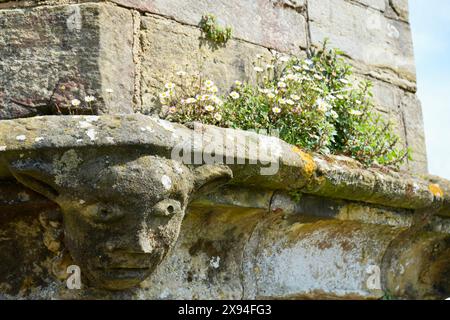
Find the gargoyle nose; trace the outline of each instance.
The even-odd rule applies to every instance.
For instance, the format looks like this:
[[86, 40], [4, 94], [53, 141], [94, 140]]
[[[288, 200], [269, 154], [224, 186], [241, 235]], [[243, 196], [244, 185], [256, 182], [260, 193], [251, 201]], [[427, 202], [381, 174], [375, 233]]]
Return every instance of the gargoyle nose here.
[[142, 229], [138, 232], [138, 236], [137, 234], [138, 240], [136, 244], [135, 242], [135, 249], [137, 245], [137, 247], [138, 251], [144, 253], [151, 253], [156, 246], [155, 239], [153, 235], [153, 233], [150, 233], [147, 226], [143, 222], [142, 227]]
[[142, 215], [142, 219], [135, 227], [127, 229], [127, 231], [122, 236], [110, 241], [106, 242], [106, 249], [110, 252], [142, 253], [147, 254], [152, 253], [157, 246], [158, 248], [158, 236], [155, 234], [158, 232], [158, 228], [163, 227], [168, 223], [170, 218], [183, 212], [179, 201], [171, 199], [164, 199], [154, 205], [150, 214]]
[[108, 252], [113, 253], [145, 254], [152, 253], [155, 247], [157, 246], [154, 234], [149, 229], [146, 223], [143, 222], [138, 230], [134, 230], [133, 234], [129, 234], [121, 238], [113, 240], [109, 240], [106, 244], [106, 248]]

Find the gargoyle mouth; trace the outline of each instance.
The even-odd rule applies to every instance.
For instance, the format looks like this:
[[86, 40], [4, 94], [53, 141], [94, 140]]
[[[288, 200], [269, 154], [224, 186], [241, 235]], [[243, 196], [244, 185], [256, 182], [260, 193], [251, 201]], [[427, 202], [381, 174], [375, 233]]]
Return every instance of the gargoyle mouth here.
[[88, 269], [88, 278], [92, 281], [90, 285], [112, 290], [122, 290], [131, 288], [136, 286], [150, 276], [157, 266], [161, 261], [161, 252], [155, 251], [151, 253], [144, 253], [128, 252], [124, 251], [120, 252], [116, 251], [113, 255], [111, 252], [103, 255], [102, 261], [98, 261], [89, 268]]
[[148, 273], [152, 271], [150, 267], [142, 268], [130, 268], [126, 267], [128, 268], [108, 268], [100, 269], [101, 272], [106, 273], [116, 278], [124, 279], [128, 278], [132, 279], [139, 278]]
[[94, 280], [96, 286], [101, 287], [112, 290], [122, 290], [129, 289], [136, 286], [141, 282], [147, 278], [152, 272], [153, 268], [98, 268], [94, 273], [95, 275], [92, 280]]

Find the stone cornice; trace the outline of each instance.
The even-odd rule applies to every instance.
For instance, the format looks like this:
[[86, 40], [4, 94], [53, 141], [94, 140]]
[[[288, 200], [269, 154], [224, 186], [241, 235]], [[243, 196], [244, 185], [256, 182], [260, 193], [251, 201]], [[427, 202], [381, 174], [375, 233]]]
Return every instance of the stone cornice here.
[[[340, 156], [332, 156], [326, 157], [307, 153], [276, 138], [245, 131], [221, 128], [200, 124], [190, 125], [194, 130], [182, 125], [142, 115], [67, 116], [48, 116], [4, 121], [0, 122], [0, 157], [16, 157], [25, 152], [39, 152], [45, 150], [63, 150], [85, 148], [131, 147], [138, 148], [146, 153], [167, 158], [173, 157], [174, 150], [189, 146], [190, 158], [194, 166], [207, 162], [206, 156], [214, 155], [214, 159], [232, 159], [224, 163], [232, 169], [234, 177], [229, 184], [261, 187], [266, 189], [294, 191], [334, 198], [378, 204], [394, 208], [417, 209], [431, 206], [440, 207], [443, 215], [450, 215], [450, 185], [447, 180], [435, 177], [417, 176], [384, 168], [366, 168], [352, 159]], [[277, 165], [273, 174], [261, 174], [261, 169], [272, 166]], [[200, 155], [201, 163], [195, 162], [193, 154]], [[267, 152], [252, 152], [262, 146]], [[6, 162], [0, 172], [6, 172]], [[244, 154], [235, 150], [245, 150]]]

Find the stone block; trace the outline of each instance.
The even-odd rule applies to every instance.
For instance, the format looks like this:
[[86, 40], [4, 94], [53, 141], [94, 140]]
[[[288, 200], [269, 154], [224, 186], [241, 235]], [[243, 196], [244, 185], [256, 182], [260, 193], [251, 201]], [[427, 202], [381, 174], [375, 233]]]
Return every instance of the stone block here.
[[377, 108], [382, 110], [389, 111], [399, 111], [400, 101], [404, 91], [399, 88], [388, 83], [371, 79], [372, 83], [373, 83], [373, 87], [372, 91], [374, 96], [374, 102]]
[[197, 26], [204, 14], [210, 13], [216, 15], [220, 24], [231, 25], [234, 37], [267, 47], [288, 52], [298, 52], [300, 47], [305, 48], [307, 44], [307, 31], [306, 20], [301, 12], [304, 7], [304, 0], [217, 0], [213, 1], [203, 0], [186, 0], [182, 1], [176, 0], [113, 0], [118, 4], [171, 18], [182, 23]]
[[[134, 90], [134, 68], [132, 52], [133, 38], [133, 22], [131, 14], [128, 10], [105, 4], [81, 4], [74, 5], [4, 10], [0, 10], [0, 54], [2, 58], [0, 62], [0, 119], [24, 117], [42, 114], [77, 113], [126, 113], [132, 111], [132, 98]], [[83, 101], [89, 94], [97, 99], [89, 105]], [[70, 103], [75, 98], [82, 102], [77, 108]]]
[[311, 40], [313, 45], [319, 45], [325, 38], [329, 38], [330, 44], [343, 50], [354, 62], [357, 67], [362, 73], [372, 75], [376, 77], [415, 91], [415, 83], [416, 79], [410, 25], [401, 21], [388, 19], [380, 12], [370, 8], [366, 8], [346, 1], [336, 0], [311, 0], [307, 3], [310, 22]]
[[421, 104], [416, 95], [408, 93], [406, 93], [401, 100], [401, 106], [406, 132], [407, 145], [413, 150], [413, 155], [412, 153], [413, 160], [409, 162], [410, 171], [416, 173], [427, 173], [428, 169], [427, 160], [425, 138]]
[[389, 3], [394, 12], [396, 13], [399, 18], [403, 20], [408, 21], [409, 17], [409, 11], [408, 0], [389, 0]]
[[425, 141], [423, 120], [420, 102], [416, 96], [397, 87], [384, 82], [374, 80], [373, 83], [373, 90], [375, 107], [380, 110], [382, 115], [394, 123], [395, 128], [394, 132], [398, 135], [401, 140], [400, 146], [404, 148], [409, 147], [412, 152], [412, 160], [402, 168], [415, 173], [427, 173], [427, 162]]
[[199, 29], [181, 24], [169, 19], [156, 16], [147, 16], [142, 18], [141, 42], [142, 46], [141, 76], [142, 108], [144, 113], [155, 113], [157, 95], [164, 87], [164, 83], [173, 79], [177, 71], [182, 70], [192, 72], [200, 71], [208, 78], [214, 81], [222, 92], [229, 90], [235, 80], [251, 80], [255, 78], [253, 62], [257, 61], [255, 57], [259, 54], [269, 57], [271, 53], [265, 48], [237, 40], [230, 40], [225, 47], [211, 48], [209, 44], [201, 39], [201, 33]]
[[403, 148], [411, 147], [413, 160], [400, 167], [404, 170], [409, 170], [416, 173], [427, 173], [426, 148], [424, 142], [424, 130], [420, 103], [414, 94], [409, 93], [394, 85], [385, 82], [355, 74], [353, 78], [354, 82], [370, 79], [373, 85], [372, 91], [373, 95], [373, 100], [375, 108], [385, 120], [392, 122], [394, 129], [394, 133], [401, 139], [396, 147]]

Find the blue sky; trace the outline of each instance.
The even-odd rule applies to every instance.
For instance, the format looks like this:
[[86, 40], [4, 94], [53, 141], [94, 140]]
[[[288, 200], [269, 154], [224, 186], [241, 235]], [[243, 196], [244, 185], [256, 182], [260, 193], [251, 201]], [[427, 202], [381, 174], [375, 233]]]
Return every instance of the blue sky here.
[[418, 87], [418, 95], [422, 102], [424, 118], [429, 167], [429, 172], [450, 179], [450, 0], [409, 0], [410, 12], [410, 19], [413, 35], [417, 73]]

